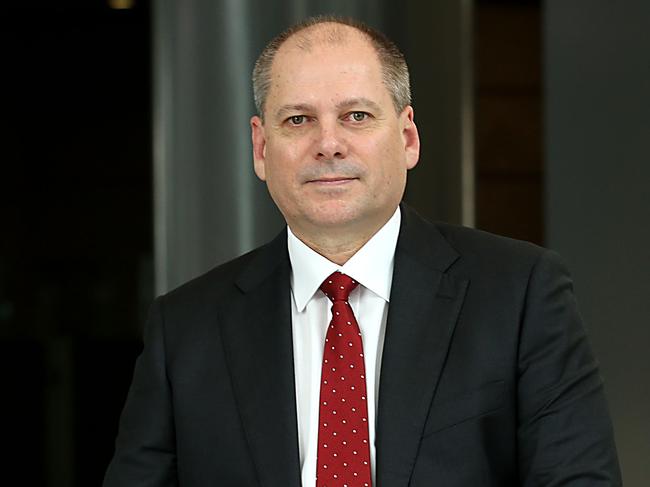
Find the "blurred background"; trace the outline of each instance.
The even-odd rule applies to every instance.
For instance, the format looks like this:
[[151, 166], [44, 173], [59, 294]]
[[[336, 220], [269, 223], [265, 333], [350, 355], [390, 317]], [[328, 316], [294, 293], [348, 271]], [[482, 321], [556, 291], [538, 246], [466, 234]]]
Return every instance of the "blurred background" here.
[[5, 478], [19, 478], [23, 486], [99, 486], [109, 459], [149, 303], [154, 296], [273, 237], [283, 222], [252, 170], [248, 117], [254, 112], [249, 78], [255, 58], [267, 41], [286, 26], [311, 14], [326, 13], [355, 16], [386, 32], [404, 51], [411, 68], [414, 106], [423, 144], [421, 163], [410, 175], [406, 198], [421, 214], [539, 243], [560, 252], [573, 272], [578, 298], [602, 371], [614, 420], [625, 484], [645, 487], [650, 480], [650, 189], [650, 2], [643, 0], [506, 1], [489, 0], [391, 1], [279, 0], [64, 0], [45, 2], [29, 0], [4, 6], [0, 32], [3, 70], [0, 185], [0, 355]]

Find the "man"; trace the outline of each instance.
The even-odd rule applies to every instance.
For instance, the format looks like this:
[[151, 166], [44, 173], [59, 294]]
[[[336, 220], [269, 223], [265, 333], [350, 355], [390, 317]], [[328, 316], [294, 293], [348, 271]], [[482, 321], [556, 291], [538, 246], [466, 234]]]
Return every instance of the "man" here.
[[115, 455], [106, 475], [104, 486], [311, 486], [487, 486], [613, 486], [621, 482], [601, 380], [578, 315], [568, 275], [554, 254], [531, 245], [449, 225], [427, 223], [401, 203], [407, 171], [418, 163], [419, 141], [410, 100], [407, 67], [400, 52], [384, 36], [354, 22], [319, 18], [295, 27], [273, 40], [258, 59], [253, 77], [258, 114], [251, 119], [255, 173], [264, 181], [289, 226], [272, 243], [217, 268], [154, 302], [145, 335], [145, 344], [121, 420]]

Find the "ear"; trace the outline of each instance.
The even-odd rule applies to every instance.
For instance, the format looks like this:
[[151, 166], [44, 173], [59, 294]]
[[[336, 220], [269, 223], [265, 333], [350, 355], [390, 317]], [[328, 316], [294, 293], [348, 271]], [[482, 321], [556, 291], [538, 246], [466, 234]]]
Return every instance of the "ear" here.
[[251, 117], [250, 121], [253, 150], [254, 169], [255, 173], [260, 180], [264, 181], [266, 180], [265, 169], [265, 164], [266, 142], [263, 122], [258, 115]]
[[418, 131], [414, 121], [414, 112], [412, 106], [406, 106], [400, 116], [401, 130], [404, 143], [405, 152], [406, 168], [411, 169], [416, 165], [419, 159], [420, 147], [420, 141]]

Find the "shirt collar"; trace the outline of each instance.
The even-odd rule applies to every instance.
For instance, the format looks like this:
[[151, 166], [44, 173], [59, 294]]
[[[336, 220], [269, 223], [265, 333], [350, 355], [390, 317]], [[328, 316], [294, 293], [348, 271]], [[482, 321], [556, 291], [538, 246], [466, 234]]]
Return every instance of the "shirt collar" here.
[[337, 270], [349, 276], [380, 297], [389, 302], [392, 280], [394, 257], [401, 221], [399, 206], [393, 215], [385, 225], [360, 249], [342, 266], [330, 261], [310, 248], [295, 236], [289, 227], [287, 227], [288, 243], [288, 250], [292, 269], [291, 278], [291, 283], [293, 295], [298, 311], [302, 312], [325, 278]]

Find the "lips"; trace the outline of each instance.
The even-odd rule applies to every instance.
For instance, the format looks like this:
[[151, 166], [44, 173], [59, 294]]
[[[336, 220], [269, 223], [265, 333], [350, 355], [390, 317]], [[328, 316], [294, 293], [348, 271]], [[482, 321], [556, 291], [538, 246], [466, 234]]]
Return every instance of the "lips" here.
[[332, 176], [330, 177], [322, 177], [315, 179], [307, 181], [308, 183], [312, 183], [328, 185], [344, 184], [358, 179], [354, 177], [336, 176]]
[[344, 185], [352, 181], [359, 180], [364, 176], [366, 170], [362, 164], [349, 160], [322, 160], [301, 167], [300, 172], [296, 175], [302, 184], [313, 184], [323, 186], [329, 186]]

